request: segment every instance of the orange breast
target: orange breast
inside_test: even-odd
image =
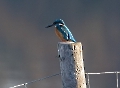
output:
[[[60,30],[55,29],[55,32],[59,39],[63,42],[67,41],[63,38],[63,36],[61,32],[58,31]]]

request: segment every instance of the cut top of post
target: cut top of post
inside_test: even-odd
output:
[[[70,50],[71,49],[72,50],[76,50],[74,49],[79,48],[81,52],[83,49],[81,42],[59,42],[58,45],[58,51],[63,48],[67,48],[65,49]],[[68,49],[68,47],[69,47],[69,48]]]

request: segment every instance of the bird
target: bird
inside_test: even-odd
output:
[[[76,42],[76,41],[71,32],[65,24],[63,20],[61,19],[57,19],[50,25],[49,25],[46,27],[44,28],[48,28],[54,26],[55,26],[55,32],[58,38],[63,42]]]

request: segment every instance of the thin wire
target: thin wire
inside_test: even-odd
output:
[[[92,73],[84,73],[87,75],[88,87],[89,88],[90,88],[90,84],[89,75],[102,74],[107,74],[116,73],[117,87],[118,88],[119,88],[118,83],[118,75],[120,72],[116,71],[112,72],[106,72]],[[46,76],[46,77],[35,80],[31,81],[27,83],[22,84],[11,87],[9,88],[15,88],[21,86],[23,86],[24,84],[25,88],[27,88],[27,84],[30,84],[35,82],[40,81],[53,77],[61,74],[62,73],[56,73],[58,74],[49,75],[51,76]]]
[[[116,72],[116,76],[117,84],[117,88],[119,88],[118,81],[118,72]]]
[[[90,83],[89,83],[89,75],[95,75],[95,74],[113,74],[113,73],[116,74],[116,80],[117,80],[117,88],[119,88],[119,84],[118,84],[118,75],[120,72],[117,71],[114,71],[115,72],[85,73],[87,76],[88,77],[87,81],[88,81],[88,88],[90,88]],[[90,74],[88,75],[88,74]]]
[[[52,77],[62,74],[60,73],[56,73],[58,74],[49,75],[51,76],[46,76],[46,77],[35,80],[31,81],[27,83],[25,83],[11,87],[9,88],[14,88],[19,87],[25,85],[25,86],[25,88],[27,88],[27,86],[26,85],[29,84],[39,81],[41,81]]]
[[[88,74],[107,74],[116,73],[116,71],[112,72],[105,72],[93,73],[85,73]],[[117,71],[117,73],[120,73],[120,72]]]
[[[89,78],[89,74],[87,74],[87,82],[88,88],[90,88],[90,83]]]

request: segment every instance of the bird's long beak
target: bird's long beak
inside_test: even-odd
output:
[[[54,26],[54,24],[50,25],[49,25],[46,27],[44,28],[48,28]]]

